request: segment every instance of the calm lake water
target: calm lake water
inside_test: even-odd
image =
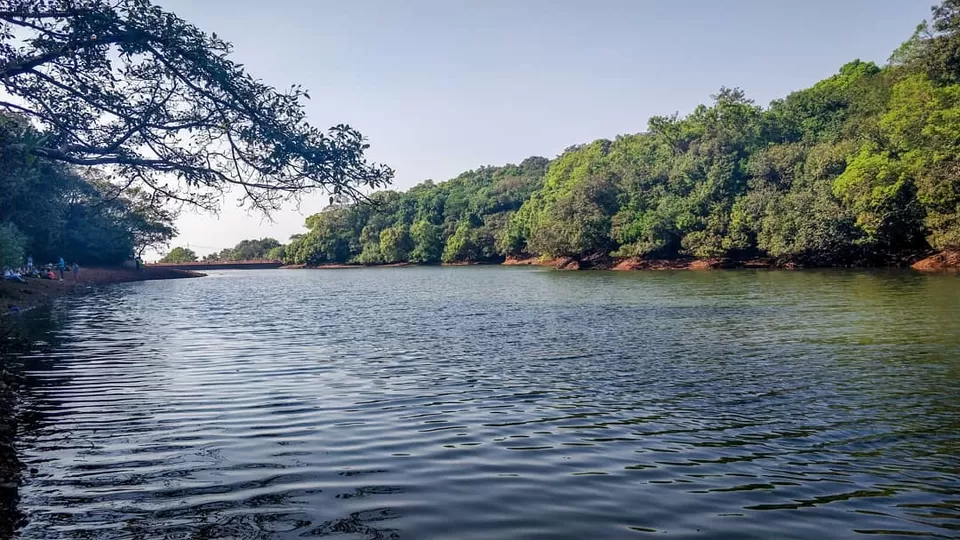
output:
[[[23,538],[244,538],[433,539],[693,537],[698,538],[863,538],[867,535],[954,537],[960,535],[960,278],[897,272],[562,272],[525,268],[471,267],[225,272],[202,279],[124,284],[61,300],[49,311],[32,314],[37,350],[22,357],[27,382],[19,450],[29,469],[20,504],[29,521],[20,532]]]

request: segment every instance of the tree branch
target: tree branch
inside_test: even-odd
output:
[[[59,49],[25,59],[15,63],[11,62],[0,65],[0,79],[6,79],[15,77],[31,71],[38,67],[50,62],[76,53],[84,48],[106,45],[124,43],[145,43],[148,39],[147,33],[138,31],[130,31],[126,33],[102,37],[91,36],[88,40],[68,43]]]

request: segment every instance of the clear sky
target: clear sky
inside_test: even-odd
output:
[[[235,45],[234,58],[257,77],[280,89],[298,82],[311,92],[307,108],[311,123],[324,128],[344,122],[360,130],[371,142],[370,157],[396,169],[395,189],[405,189],[426,179],[441,181],[478,166],[515,163],[533,154],[553,158],[570,145],[645,130],[650,115],[688,112],[723,86],[742,88],[761,105],[835,73],[844,63],[857,58],[882,63],[928,14],[933,0],[686,0],[348,0],[154,0],[206,31],[215,32]],[[323,207],[324,197],[306,197],[299,210],[292,207],[273,215],[273,223],[236,208],[235,196],[227,199],[219,216],[184,213],[179,222],[180,235],[174,245],[189,245],[200,254],[229,247],[245,238],[272,236],[283,242],[293,233],[302,232],[303,219]]]

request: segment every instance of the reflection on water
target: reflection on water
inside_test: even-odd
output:
[[[571,273],[511,268],[409,268],[330,271],[235,272],[203,279],[119,285],[56,304],[36,351],[21,356],[29,380],[20,445],[23,460],[36,471],[22,488],[23,538],[304,538],[615,538],[649,534],[714,538],[831,538],[875,534],[953,537],[960,529],[960,279],[898,272],[759,272]]]

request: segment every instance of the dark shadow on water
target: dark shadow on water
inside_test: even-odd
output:
[[[31,311],[8,316],[0,321],[0,477],[0,538],[11,538],[16,530],[25,523],[25,516],[19,509],[19,488],[23,474],[30,474],[19,461],[16,450],[19,431],[28,423],[18,407],[20,399],[29,386],[23,375],[24,367],[23,356],[57,345],[54,336],[59,325],[58,319],[50,306],[42,306]]]

